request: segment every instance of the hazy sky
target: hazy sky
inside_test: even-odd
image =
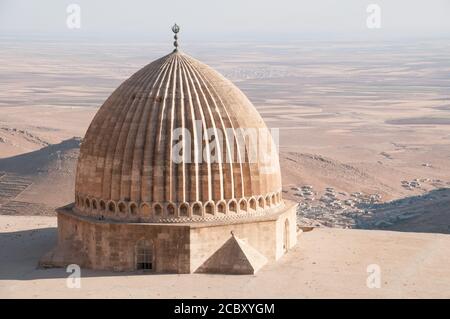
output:
[[[391,36],[396,37],[450,36],[450,0],[311,0],[307,1],[291,0],[173,0],[165,1],[143,0],[71,0],[0,0],[0,35],[16,35],[57,36],[67,38],[101,36],[114,39],[141,38],[156,40],[163,40],[170,36],[170,27],[175,21],[181,25],[184,39],[199,39],[274,40],[329,37],[334,36],[364,38]],[[378,4],[381,9],[381,29],[368,29],[366,25],[367,14],[366,9],[370,3]],[[68,5],[74,3],[81,7],[81,29],[69,29],[66,24],[68,14],[66,10]]]

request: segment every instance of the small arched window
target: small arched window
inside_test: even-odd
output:
[[[167,207],[167,211],[168,215],[172,216],[175,215],[175,208],[173,204],[169,204]]]
[[[148,204],[144,204],[141,206],[141,210],[144,217],[149,217],[151,212],[150,207]]]
[[[186,204],[181,204],[180,209],[180,216],[188,216],[188,205]]]
[[[236,202],[234,201],[230,201],[229,204],[229,212],[236,212],[236,207],[237,209],[236,205]]]
[[[256,201],[253,197],[251,200],[250,198],[249,204],[251,209],[256,210]]]
[[[201,212],[202,209],[200,204],[199,203],[195,203],[193,206],[193,214],[199,216],[203,215],[202,214],[202,210]]]
[[[132,203],[130,206],[130,211],[132,215],[136,215],[138,211],[136,204]]]
[[[247,203],[244,199],[242,200],[241,200],[239,204],[241,212],[242,211],[246,211],[247,209]]]
[[[259,208],[263,209],[264,207],[264,200],[261,196],[258,200],[258,204]]]
[[[160,204],[156,204],[154,207],[155,216],[156,215],[161,215],[162,213],[162,208]]]
[[[121,213],[126,213],[126,207],[125,203],[121,202],[118,206],[120,214]]]
[[[114,213],[115,211],[115,206],[114,202],[110,202],[108,205],[108,208],[109,212]]]
[[[213,215],[214,213],[214,207],[213,203],[207,203],[207,205],[205,207],[206,214],[208,214]]]
[[[220,213],[225,214],[226,212],[226,207],[225,203],[222,202],[218,204],[217,209],[218,213]]]

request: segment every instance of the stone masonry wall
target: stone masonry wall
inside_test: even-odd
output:
[[[289,219],[290,228],[289,232],[290,242],[290,248],[296,244],[295,206],[289,208],[275,220],[242,223],[226,225],[203,227],[193,227],[191,230],[191,236],[190,240],[191,246],[191,260],[190,267],[192,273],[231,237],[231,230],[239,238],[245,241],[262,254],[270,261],[274,261],[280,258],[284,254],[283,245],[283,233],[285,220]]]
[[[135,271],[136,262],[135,255],[137,242],[144,239],[153,243],[154,264],[154,272],[177,273],[189,273],[189,227],[176,225],[115,224],[103,222],[93,222],[66,214],[59,213],[58,218],[59,240],[57,249],[62,250],[66,261],[78,261],[81,267],[96,269],[103,269],[119,271]]]

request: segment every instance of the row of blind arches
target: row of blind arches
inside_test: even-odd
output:
[[[278,206],[281,202],[281,192],[269,194],[265,196],[252,197],[248,199],[243,198],[239,200],[232,199],[228,201],[222,200],[217,202],[209,201],[205,203],[200,202],[175,204],[170,202],[165,204],[159,203],[150,204],[145,202],[138,205],[138,203],[121,201],[117,202],[112,200],[107,201],[76,195],[75,202],[77,208],[83,212],[88,213],[98,213],[104,215],[126,215],[146,217],[156,216],[157,217],[188,217],[197,216],[201,217],[211,215],[245,212],[262,210],[269,208]]]

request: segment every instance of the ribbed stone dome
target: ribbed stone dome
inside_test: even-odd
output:
[[[242,129],[266,129],[265,123],[252,104],[238,88],[210,67],[179,51],[175,51],[147,65],[121,84],[104,103],[95,116],[82,143],[78,163],[75,189],[76,209],[79,213],[118,220],[149,222],[207,221],[231,217],[238,218],[269,213],[281,205],[281,182],[278,157],[274,156],[262,163],[260,159],[251,160],[248,146],[235,134]],[[206,134],[208,129],[224,133],[223,144],[218,143],[215,152],[210,152],[212,138]],[[190,160],[177,158],[173,146],[178,143],[184,146],[184,151],[191,150]],[[186,133],[177,142],[179,128],[190,134],[191,144]],[[269,148],[273,150],[275,146],[270,138]]]

